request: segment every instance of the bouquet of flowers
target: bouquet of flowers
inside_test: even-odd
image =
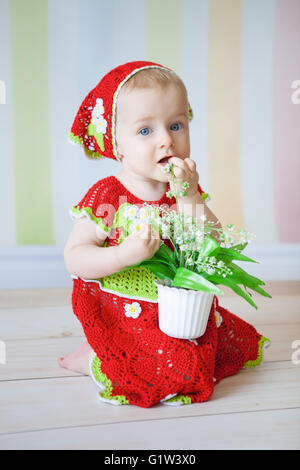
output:
[[[152,206],[145,204],[143,210],[149,213],[148,221],[155,231],[159,230],[160,238],[169,240],[173,247],[173,252],[163,241],[159,249],[151,259],[143,261],[137,265],[149,268],[165,285],[204,292],[219,295],[224,293],[217,285],[223,285],[227,286],[257,309],[252,297],[250,290],[254,291],[266,297],[272,298],[261,286],[266,285],[263,281],[249,274],[233,261],[257,262],[241,253],[255,236],[242,229],[238,231],[232,223],[221,229],[216,227],[217,223],[207,220],[203,214],[198,221],[192,217],[188,217],[176,210],[165,207],[160,207],[154,210]],[[173,164],[167,164],[164,170],[170,172],[173,184],[174,182]],[[185,196],[188,183],[182,183],[181,197]],[[175,191],[176,204],[179,209],[177,191]],[[173,197],[171,190],[167,196]],[[218,234],[218,241],[215,237],[216,233]],[[213,231],[215,236],[211,236]]]

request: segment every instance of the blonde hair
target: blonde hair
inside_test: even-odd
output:
[[[136,73],[127,81],[126,81],[122,87],[122,90],[127,91],[131,91],[134,89],[140,89],[151,88],[157,86],[164,88],[172,83],[180,87],[184,93],[187,99],[187,91],[185,86],[183,82],[180,77],[173,72],[165,69],[157,68],[149,68],[140,71]]]
[[[188,97],[187,90],[184,83],[181,79],[175,72],[164,69],[158,68],[148,68],[139,71],[134,74],[123,84],[121,88],[120,93],[128,93],[135,89],[143,89],[156,88],[160,87],[164,89],[171,84],[175,85],[182,90],[186,99],[188,105],[187,108],[187,114],[189,111],[189,102]],[[117,110],[117,103],[116,105],[116,112]]]

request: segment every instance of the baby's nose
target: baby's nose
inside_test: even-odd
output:
[[[171,146],[173,143],[173,138],[171,134],[167,131],[163,131],[160,137],[160,146],[161,148]]]

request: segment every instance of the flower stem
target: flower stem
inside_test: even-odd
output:
[[[184,234],[184,213],[181,214],[180,210],[179,209],[179,204],[178,193],[176,188],[175,179],[173,168],[172,166],[170,172],[175,195],[176,203],[179,216],[179,220],[181,221],[182,225],[182,231]],[[179,257],[180,267],[184,267],[184,252],[181,252],[181,256]],[[176,253],[178,257],[178,253],[176,249]]]

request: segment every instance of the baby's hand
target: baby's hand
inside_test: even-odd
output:
[[[193,198],[198,192],[198,187],[199,175],[196,170],[196,162],[189,158],[182,159],[177,157],[173,157],[169,159],[169,163],[174,163],[174,169],[175,183],[178,194],[183,191],[182,185],[183,181],[188,183],[188,188],[185,190],[187,194],[185,195],[189,198]],[[170,176],[170,189],[174,192],[173,184]]]
[[[143,261],[151,258],[160,247],[160,243],[159,232],[152,233],[151,224],[147,224],[142,227],[142,229],[128,236],[119,246],[119,254],[120,262],[125,266],[129,266],[137,264]]]

